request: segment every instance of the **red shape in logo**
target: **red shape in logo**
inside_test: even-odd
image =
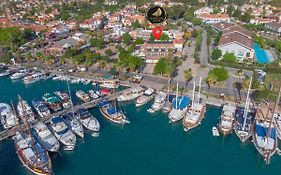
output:
[[[161,37],[162,33],[162,28],[160,27],[154,27],[152,33],[155,39],[157,39],[157,40]]]

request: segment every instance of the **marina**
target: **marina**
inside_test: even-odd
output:
[[[105,118],[105,121],[102,116],[103,114],[98,111],[98,107],[94,107],[99,104],[97,103],[105,99],[110,100],[117,99],[115,98],[119,95],[116,94],[124,94],[126,91],[129,92],[128,89],[122,90],[117,92],[116,92],[115,96],[114,94],[108,96],[104,96],[103,98],[92,99],[90,102],[82,103],[81,102],[77,97],[75,99],[75,90],[76,88],[70,87],[74,89],[71,93],[74,98],[75,104],[74,106],[74,110],[78,109],[82,107],[86,107],[87,110],[88,108],[92,114],[94,110],[94,116],[98,116],[96,120],[96,121],[101,122],[99,125],[101,128],[105,125],[112,125],[113,127],[114,128],[119,130],[119,127],[114,125]],[[135,122],[140,120],[131,115],[131,114],[135,113],[131,110],[137,110],[136,107],[130,107],[131,105],[135,106],[136,100],[132,100],[127,102],[125,103],[127,104],[118,104],[121,106],[117,109],[122,109],[122,113],[125,115],[127,120],[130,120],[130,124],[126,125],[124,125],[124,129],[129,128],[135,130],[131,127],[136,127],[137,123],[135,123]],[[215,123],[219,123],[219,119],[221,112],[221,108],[207,106],[207,108],[205,116],[207,118],[211,114],[208,114],[210,110],[216,110],[219,112],[216,114],[217,118],[211,117],[213,122],[209,122],[207,125],[208,125],[209,131],[204,134],[208,135],[212,129],[213,126],[215,126]],[[69,144],[68,146],[65,142],[61,141],[62,147],[65,150],[73,150],[75,153],[77,149],[81,151],[79,144],[81,142],[80,139],[76,138],[74,134],[72,134],[73,140],[72,139],[73,144]],[[48,116],[41,119],[44,121],[50,121],[48,120],[54,116],[58,116],[64,113],[68,113],[72,111],[73,109],[69,108],[49,115],[46,115]],[[169,115],[162,112],[159,112],[156,114],[161,116],[164,115],[166,119],[159,119],[160,121],[165,122],[162,124],[166,125],[170,122],[168,122],[169,119],[167,116]],[[148,114],[146,110],[154,103],[153,101],[149,102],[148,100],[147,104],[143,104],[143,108],[141,113],[147,113],[144,115]],[[180,131],[178,129],[182,128],[182,127],[181,123],[175,123],[170,126],[173,128],[178,128],[177,134],[180,134]],[[55,82],[52,80],[48,80],[51,82],[40,82],[44,84],[47,83],[59,83],[61,87],[62,85],[66,88],[67,88],[64,82]],[[192,131],[192,136],[196,132],[200,131],[202,128],[207,126],[204,124],[196,129],[195,128],[193,133]],[[36,96],[31,99],[27,97],[23,96],[23,98],[27,99],[27,102],[31,104],[30,100],[40,97],[41,96],[37,94]],[[99,133],[99,139],[103,139],[101,138],[104,137],[104,130],[99,128],[98,127],[98,131],[101,132],[101,136]],[[84,138],[88,143],[89,141],[90,140],[94,138],[92,137],[89,138],[89,135],[85,134]],[[52,159],[53,166],[56,166],[58,160],[55,159],[62,159],[60,158],[55,158],[54,161]],[[91,88],[92,84],[88,84],[88,88],[84,89],[82,88],[84,92],[88,92],[89,88]],[[57,90],[55,89],[53,90],[48,90],[48,92],[51,92]],[[234,136],[229,137],[237,141]],[[146,120],[144,116],[142,116],[142,120]],[[78,84],[74,86],[77,86],[82,87]],[[55,123],[58,122],[62,122],[60,121],[54,121]],[[40,94],[44,94],[45,90]],[[213,139],[214,139],[214,137],[210,137],[211,135],[208,136]],[[14,99],[12,100],[16,101],[18,100]],[[88,128],[84,126],[86,130]],[[235,143],[239,145],[239,142]],[[180,102],[179,100],[178,104],[178,106]],[[64,170],[62,170],[66,172],[68,171]],[[36,86],[36,83],[33,85]],[[82,83],[83,84],[82,86],[86,86]],[[75,114],[78,116],[78,113]],[[124,109],[124,105],[126,106]],[[166,95],[165,98],[163,99],[166,99]],[[16,82],[19,83],[21,82]],[[39,81],[38,84],[40,83]],[[155,114],[150,114],[153,115]],[[147,119],[150,120],[152,119]],[[172,133],[175,134],[177,133]]]

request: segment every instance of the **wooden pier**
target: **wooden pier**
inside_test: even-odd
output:
[[[110,95],[102,97],[97,99],[74,106],[74,111],[81,108],[88,109],[94,108],[100,101],[106,100],[110,101],[114,100],[120,95],[124,93],[128,93],[130,92],[130,88],[128,89],[122,90]],[[11,137],[14,136],[17,130],[25,130],[27,129],[25,125],[23,124],[15,126],[14,127],[0,132],[0,141]],[[45,122],[43,123],[48,123],[53,116],[61,116],[61,115],[72,111],[72,108],[68,108],[70,109],[64,109],[48,116],[43,118],[40,118],[40,121]],[[33,124],[37,122],[38,122],[39,119],[38,119],[34,121]]]

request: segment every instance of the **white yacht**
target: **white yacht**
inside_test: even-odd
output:
[[[6,129],[7,129],[17,125],[18,123],[18,119],[9,105],[5,103],[0,103],[0,114],[1,122],[5,130]]]
[[[144,92],[143,91],[144,89],[142,87],[138,86],[136,87],[132,87],[128,93],[126,90],[126,92],[120,95],[117,99],[117,101],[127,101],[132,100],[141,96],[141,94],[142,96]]]
[[[59,116],[54,116],[50,121],[49,127],[50,129],[56,137],[64,146],[64,150],[73,150],[75,147],[76,141],[76,137],[74,133],[69,129],[62,119],[63,118],[57,117]]]
[[[24,77],[23,82],[24,80],[24,84],[26,84],[26,85],[34,83],[39,81],[45,78],[45,74],[42,72],[38,72],[34,73],[28,76]]]
[[[10,75],[11,74],[10,70],[6,70],[1,72],[0,73],[0,77],[4,77]]]
[[[84,102],[89,102],[90,100],[90,96],[88,94],[81,90],[78,90],[76,93],[77,98],[83,101]]]
[[[136,107],[139,107],[145,104],[151,100],[152,100],[154,91],[154,89],[150,88],[149,88],[145,90],[143,95],[139,97],[136,101]]]
[[[72,104],[70,100],[69,94],[67,92],[57,91],[53,93],[56,95],[61,99],[63,108],[67,109],[71,107]]]
[[[40,100],[36,101],[37,100],[33,100],[32,103],[33,106],[36,111],[41,118],[43,118],[51,114],[51,112],[47,105],[47,104]]]
[[[60,144],[56,137],[53,135],[46,125],[42,122],[37,122],[37,123],[33,125],[32,131],[33,131],[35,137],[37,138],[44,148],[51,152],[57,152],[60,146]]]
[[[76,115],[85,128],[93,132],[99,132],[100,128],[100,125],[97,119],[90,114],[86,109],[79,109],[76,111]]]
[[[10,76],[11,79],[14,80],[19,79],[24,77],[29,73],[28,70],[24,69],[21,69],[19,70],[15,73]]]
[[[151,110],[156,112],[157,111],[161,110],[165,102],[167,95],[165,92],[160,91],[156,96],[155,95],[154,101],[151,107]]]
[[[24,100],[20,100],[17,105],[17,108],[19,116],[23,117],[23,116],[27,117],[28,122],[32,122],[35,121],[35,115],[33,111],[32,110],[31,106],[28,105],[30,104],[26,103],[28,102]]]
[[[220,117],[220,121],[218,125],[219,130],[224,136],[230,134],[232,132],[235,119],[234,116],[235,116],[235,112],[236,108],[235,106],[226,104],[226,105],[223,106],[222,113]]]
[[[105,81],[100,82],[99,86],[102,87],[112,89],[114,88],[118,88],[120,85],[118,80],[103,80]]]
[[[88,92],[91,98],[96,99],[98,99],[100,96],[98,92],[99,91],[89,90]]]
[[[82,124],[81,124],[75,115],[74,117],[72,112],[71,112],[63,115],[62,114],[62,118],[66,125],[78,136],[82,138],[84,138],[84,132]]]

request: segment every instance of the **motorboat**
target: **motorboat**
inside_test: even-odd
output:
[[[151,109],[155,110],[153,111],[158,111],[162,109],[163,105],[164,105],[167,94],[164,92],[161,91],[155,96],[154,101],[151,107]]]
[[[151,100],[153,99],[153,97],[154,89],[150,88],[149,88],[145,90],[143,95],[138,98],[137,97],[136,103],[136,107],[139,107],[145,104]]]
[[[28,70],[24,69],[20,69],[15,73],[14,73],[9,77],[13,80],[14,80],[22,78],[26,76],[29,72]]]
[[[84,132],[82,124],[79,122],[78,117],[77,117],[71,112],[69,113],[67,113],[63,115],[62,114],[62,118],[64,122],[72,131],[74,133],[81,138],[84,138]]]
[[[81,108],[76,111],[76,115],[79,119],[81,123],[82,123],[84,127],[90,131],[95,132],[99,132],[100,128],[100,125],[97,119],[91,115],[89,111],[85,109]]]
[[[48,107],[46,103],[41,100],[33,100],[32,103],[33,106],[36,111],[41,118],[43,118],[51,114],[51,112]]]
[[[136,87],[132,87],[129,91],[127,91],[119,96],[117,99],[117,101],[127,101],[132,100],[141,96],[141,94],[142,96],[144,92],[142,91],[145,90],[141,87],[140,86]]]
[[[84,102],[89,102],[90,100],[90,96],[88,94],[81,90],[78,90],[76,93],[77,98],[83,101]]]
[[[0,115],[2,126],[3,124],[4,129],[8,129],[14,126],[18,125],[19,122],[18,119],[9,105],[5,103],[0,103]]]
[[[60,146],[60,144],[56,137],[53,135],[47,126],[47,125],[40,121],[32,125],[32,131],[34,134],[34,135],[39,141],[44,148],[51,152],[58,152],[58,150]]]
[[[219,132],[217,128],[217,127],[214,126],[212,129],[212,132],[213,136],[218,137],[219,136]]]
[[[48,125],[50,129],[58,140],[63,144],[64,148],[64,150],[73,150],[75,147],[76,141],[76,137],[74,133],[69,129],[63,120],[63,119],[57,116],[55,116],[50,120],[50,124]]]
[[[230,134],[232,132],[234,124],[235,118],[234,119],[236,107],[235,106],[226,104],[226,105],[223,106],[222,113],[220,117],[220,121],[218,125],[219,130],[224,136]]]
[[[52,111],[56,112],[62,109],[61,102],[59,98],[55,95],[53,95],[49,93],[45,93],[42,97],[43,100],[48,106]]]
[[[67,92],[57,91],[53,93],[58,96],[60,99],[62,103],[63,108],[67,109],[71,107],[72,103],[71,103],[69,94]]]

